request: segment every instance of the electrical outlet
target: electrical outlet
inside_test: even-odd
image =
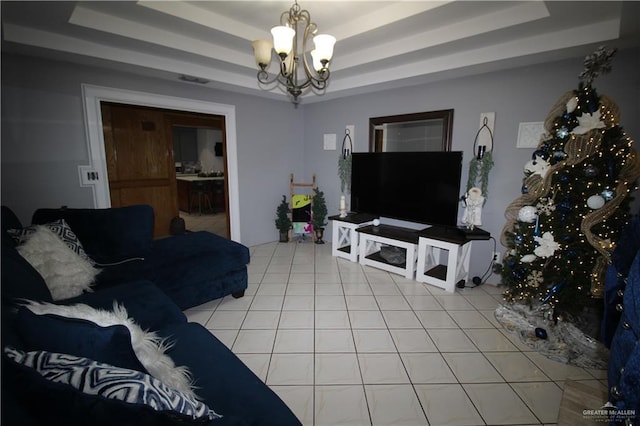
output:
[[[493,253],[493,256],[492,261],[495,262],[499,262],[500,258],[500,253],[496,251],[496,252]]]

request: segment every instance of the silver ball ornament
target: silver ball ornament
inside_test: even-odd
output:
[[[518,215],[518,220],[522,222],[528,223],[532,223],[536,221],[537,215],[537,210],[535,207],[531,206],[524,206],[519,210]]]
[[[592,195],[594,196],[590,196],[587,200],[587,206],[592,209],[594,210],[599,209],[603,207],[605,203],[605,199],[600,195]]]

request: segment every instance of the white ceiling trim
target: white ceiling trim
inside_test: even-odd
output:
[[[405,38],[392,40],[386,43],[346,54],[344,59],[348,59],[348,63],[341,63],[339,55],[337,63],[332,63],[331,71],[336,71],[370,63],[419,50],[425,49],[490,32],[548,17],[549,13],[544,3],[539,2],[526,3],[506,9],[465,20],[449,25],[445,28],[435,28]],[[395,52],[390,56],[388,52]]]
[[[269,29],[259,29],[241,22],[216,13],[212,11],[184,1],[146,1],[142,0],[137,2],[138,5],[190,22],[192,22],[205,27],[224,32],[248,41],[264,38]]]
[[[583,55],[599,44],[620,43],[619,46],[636,46],[640,29],[627,22],[635,9],[630,7],[630,1],[596,1],[558,2],[537,0],[523,1],[389,0],[325,0],[315,18],[320,20],[320,30],[334,34],[339,39],[331,68],[332,75],[325,99],[347,93],[401,86],[417,82],[464,75],[468,73],[484,72]],[[268,37],[269,26],[277,23],[279,13],[293,2],[280,0],[217,1],[205,2],[185,0],[158,1],[144,0],[117,2],[81,0],[69,2],[50,1],[34,6],[32,2],[2,2],[3,47],[7,52],[49,56],[91,65],[102,64],[109,67],[172,80],[183,74],[210,80],[206,86],[277,99],[287,99],[281,90],[267,90],[258,83],[250,40]],[[317,3],[309,6],[313,12]]]
[[[342,78],[334,75],[326,93],[330,93],[398,80],[507,59],[515,58],[549,51],[548,46],[553,44],[555,49],[567,48],[601,42],[613,39],[619,36],[620,19],[615,18],[607,21],[511,41],[483,48],[469,50],[427,59],[410,64],[405,64],[380,70],[361,73],[355,76]],[[193,75],[222,83],[263,92],[253,76],[244,76],[238,73],[226,72],[195,64],[140,52],[113,47],[31,28],[10,24],[4,24],[4,34],[6,40],[29,45],[99,58],[173,73]]]
[[[237,73],[228,72],[165,57],[105,45],[45,31],[12,24],[5,24],[3,28],[6,40],[27,45],[113,61],[174,73],[178,75],[186,74],[241,87],[257,89],[257,79]]]
[[[254,40],[264,38],[269,34],[270,28],[256,28],[199,6],[182,0],[174,1],[151,1],[141,0],[136,3],[144,7],[158,11],[177,18],[230,34],[250,42]],[[323,33],[330,33],[339,41],[379,28],[382,21],[387,25],[442,6],[451,3],[456,0],[446,0],[444,1],[421,1],[399,2],[369,11],[360,10],[360,15],[355,17],[345,24],[340,25],[328,26],[324,22],[321,29]],[[279,25],[279,16],[274,16],[273,25]]]
[[[331,92],[357,88],[373,84],[377,84],[450,70],[541,53],[549,51],[549,46],[553,45],[555,50],[602,42],[616,38],[619,34],[620,19],[612,19],[607,21],[559,31],[510,41],[482,48],[474,49],[426,59],[425,60],[376,71],[366,72],[350,77],[332,80],[327,93]]]
[[[380,28],[381,21],[386,25],[403,20],[417,14],[426,12],[440,7],[453,2],[454,0],[446,1],[428,1],[400,2],[383,7],[374,9],[369,12],[363,11],[361,15],[355,17],[344,24],[324,27],[323,22],[323,33],[328,33],[334,36],[339,41]]]
[[[253,56],[248,53],[244,53],[215,44],[190,37],[177,33],[114,16],[110,14],[92,10],[82,6],[76,6],[68,22],[76,25],[117,35],[161,46],[183,51],[208,58],[252,68],[255,64]]]

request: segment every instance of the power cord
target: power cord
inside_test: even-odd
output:
[[[494,237],[489,237],[493,242],[493,247],[491,259],[489,265],[487,269],[482,276],[483,277],[475,276],[473,277],[472,281],[474,285],[472,286],[467,286],[463,279],[455,285],[459,288],[473,288],[477,287],[486,283],[486,279],[490,276],[494,266],[496,259],[494,259],[494,253],[496,253],[497,243]]]

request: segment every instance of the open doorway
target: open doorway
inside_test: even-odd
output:
[[[154,236],[159,237],[169,234],[171,221],[181,212],[188,231],[207,230],[229,239],[228,207],[227,203],[228,195],[224,166],[224,117],[212,115],[184,112],[132,105],[103,102],[101,106],[111,203],[114,208],[137,204],[147,204],[153,206],[155,218]],[[219,144],[220,160],[215,159],[215,143]]]
[[[100,107],[101,102],[114,102],[163,108],[178,111],[184,111],[224,116],[225,124],[225,130],[226,150],[225,154],[228,197],[226,201],[231,240],[241,242],[240,228],[238,170],[236,123],[235,106],[199,100],[154,94],[109,87],[105,87],[83,84],[82,87],[90,163],[86,166],[79,166],[79,174],[91,172],[91,178],[86,182],[81,180],[81,186],[91,187],[95,208],[107,208],[112,206],[109,190],[109,183],[107,179],[107,164],[102,133],[102,121]]]
[[[207,126],[203,123],[198,127],[176,124],[172,125],[172,132],[179,215],[185,221],[186,229],[193,232],[200,231],[207,231],[229,239],[229,230],[227,178],[225,171],[225,151],[224,132],[223,128]]]
[[[228,175],[226,153],[226,134],[225,117],[183,112],[165,113],[168,132],[172,137],[179,215],[185,221],[186,229],[190,231],[208,231],[226,238],[230,238]]]

